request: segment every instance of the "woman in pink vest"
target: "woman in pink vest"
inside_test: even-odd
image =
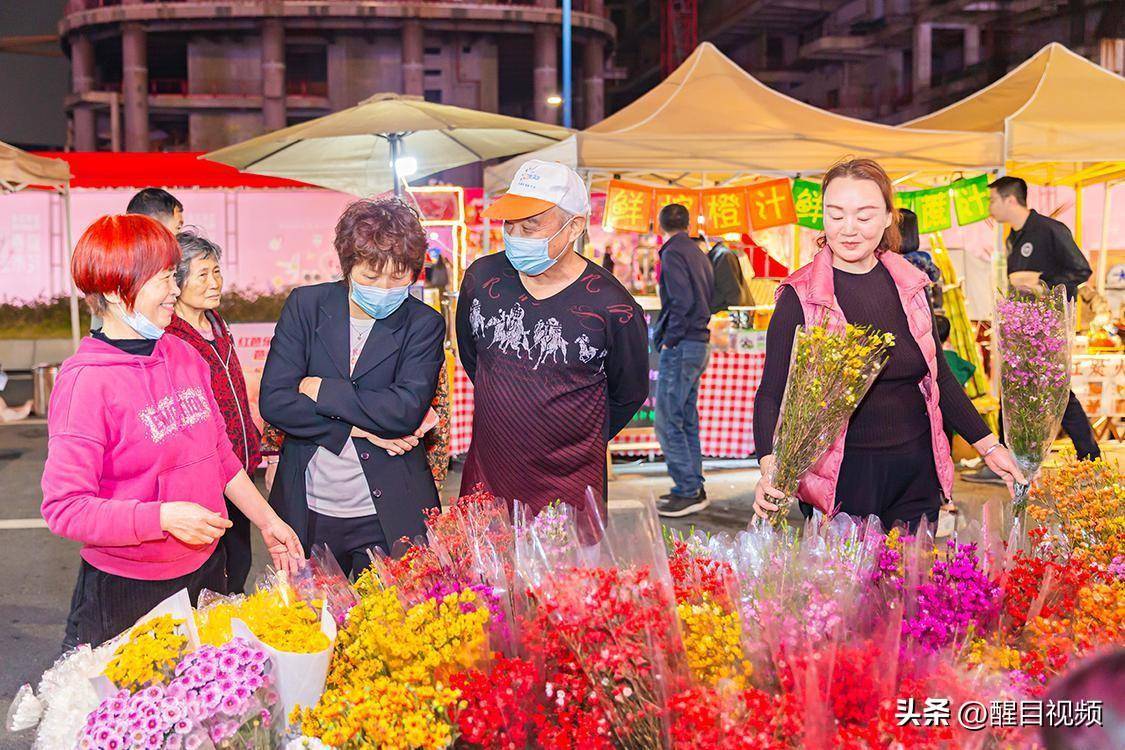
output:
[[[951,495],[954,471],[943,423],[965,437],[1009,486],[1024,480],[1008,451],[987,427],[947,365],[938,341],[926,292],[929,278],[899,255],[900,238],[891,182],[881,166],[869,159],[840,162],[823,179],[824,231],[816,257],[782,283],[767,334],[767,352],[762,381],[755,400],[754,433],[763,476],[755,493],[755,512],[761,517],[778,507],[772,500],[784,495],[769,483],[775,467],[772,446],[790,361],[796,326],[827,316],[829,327],[840,328],[846,323],[869,326],[896,336],[889,361],[839,437],[802,480],[798,494],[807,515],[815,508],[827,513],[838,511],[857,516],[877,515],[887,529],[899,522],[914,528],[923,516],[934,523],[943,498]]]

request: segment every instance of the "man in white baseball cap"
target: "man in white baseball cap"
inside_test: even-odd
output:
[[[565,165],[532,159],[520,167],[508,191],[484,211],[484,217],[503,221],[504,252],[481,257],[467,269],[457,303],[457,337],[460,360],[475,387],[473,437],[463,474],[462,495],[480,485],[511,502],[518,501],[536,511],[558,499],[584,509],[587,486],[604,505],[606,492],[606,448],[609,440],[629,422],[648,396],[648,334],[643,312],[626,289],[609,273],[576,251],[589,219],[590,199],[582,179]]]

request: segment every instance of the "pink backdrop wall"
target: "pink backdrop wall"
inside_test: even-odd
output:
[[[274,189],[270,190],[176,189],[175,193],[185,205],[186,223],[195,225],[224,248],[223,264],[228,286],[235,288],[274,291],[330,279],[339,273],[332,245],[334,224],[351,197],[330,191]],[[62,199],[52,193],[31,191],[0,197],[0,300],[21,301],[64,295],[68,290],[65,269]],[[91,221],[102,214],[122,212],[133,189],[80,190],[72,192],[72,217],[75,242]],[[989,221],[962,228],[953,228],[946,237],[947,244],[984,256],[995,246],[996,231]],[[1032,188],[1031,205],[1046,213],[1062,207],[1059,217],[1072,228],[1074,220],[1074,192],[1068,188]],[[1103,189],[1096,185],[1085,192],[1083,248],[1089,252],[1100,245]],[[1114,189],[1109,247],[1125,249],[1125,184]]]

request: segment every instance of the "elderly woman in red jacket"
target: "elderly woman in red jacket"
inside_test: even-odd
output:
[[[175,272],[175,281],[181,291],[175,306],[175,313],[166,332],[188,343],[198,352],[209,366],[213,393],[220,410],[235,454],[248,474],[252,474],[261,462],[261,436],[251,418],[246,386],[230,329],[218,312],[223,290],[220,247],[191,228],[176,235],[182,256]],[[228,586],[231,593],[243,593],[251,565],[250,521],[228,499],[227,510],[233,525],[220,540],[226,551]]]

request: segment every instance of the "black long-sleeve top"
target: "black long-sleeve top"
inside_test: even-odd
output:
[[[1018,230],[1012,230],[1007,239],[1007,270],[1009,274],[1018,271],[1035,271],[1041,274],[1040,278],[1049,288],[1063,283],[1070,299],[1074,299],[1079,285],[1087,281],[1092,274],[1091,266],[1076,244],[1070,230],[1061,222],[1031,210],[1023,226]]]
[[[649,377],[648,334],[643,311],[619,282],[603,268],[587,261],[585,272],[569,286],[547,299],[532,298],[503,252],[478,259],[467,271],[458,298],[456,324],[459,358],[474,386],[473,438],[463,475],[462,491],[470,491],[479,481],[498,496],[540,507],[558,499],[577,504],[583,502],[586,485],[600,493],[606,482],[606,443],[624,427],[647,398]]]
[[[866,274],[854,274],[833,268],[835,294],[846,319],[850,324],[870,326],[880,331],[893,333],[896,342],[885,367],[850,419],[845,449],[870,450],[900,446],[921,438],[930,428],[924,400],[919,384],[928,373],[926,362],[911,332],[893,279],[883,264],[879,263]],[[754,421],[755,448],[759,457],[772,453],[774,436],[790,365],[795,329],[806,321],[796,291],[786,286],[779,298],[767,332],[767,349],[762,380],[755,398]],[[986,436],[989,430],[940,353],[941,345],[934,326],[940,408],[945,426],[960,434],[971,443]]]
[[[710,338],[709,329],[711,313],[710,307],[714,291],[714,272],[708,255],[684,232],[679,232],[668,239],[659,251],[661,264],[658,287],[661,308],[654,331],[654,345],[658,351],[662,347],[674,348],[683,340],[708,342]]]

